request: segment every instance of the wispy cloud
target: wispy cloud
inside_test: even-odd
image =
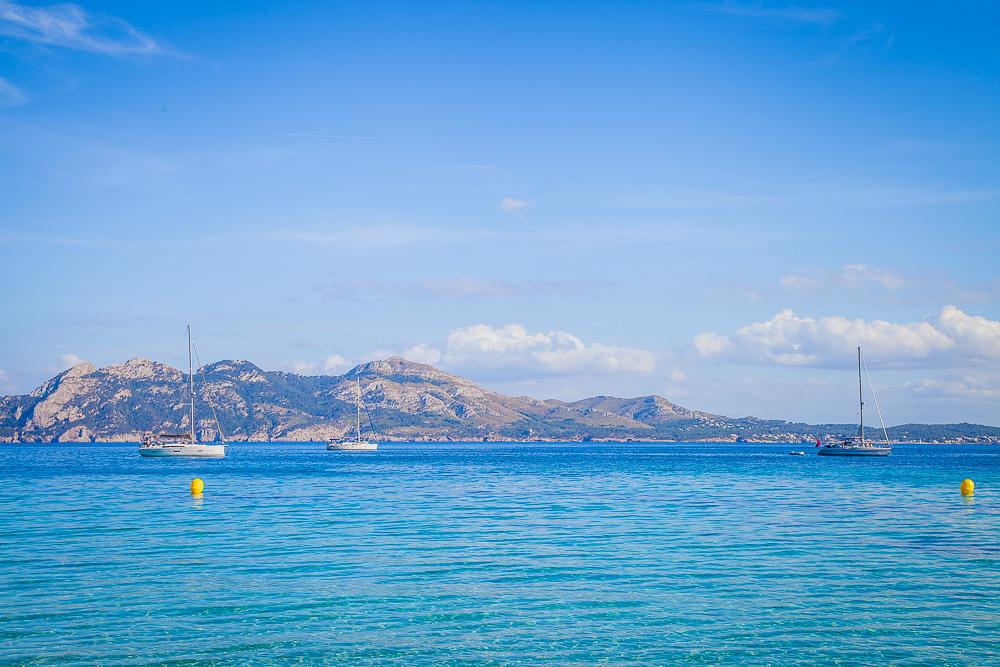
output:
[[[433,165],[468,171],[489,173],[496,174],[502,174],[507,173],[507,170],[494,165],[478,163],[452,162],[434,162]]]
[[[60,362],[64,368],[70,368],[86,361],[78,355],[71,353],[60,356]]]
[[[780,280],[781,286],[790,291],[803,291],[811,289],[817,286],[818,282],[816,277],[791,274],[782,277]]]
[[[858,29],[844,38],[843,45],[847,48],[866,48],[870,46],[891,46],[892,40],[892,35],[886,35],[884,24],[879,23],[867,25]]]
[[[850,292],[850,299],[856,302],[860,300],[869,303],[907,305],[924,308],[928,302],[969,304],[976,303],[1000,303],[1000,278],[991,278],[985,281],[969,282],[958,279],[946,272],[934,269],[915,271],[855,263],[834,269],[818,268],[801,269],[785,275],[772,282],[755,286],[765,303],[781,303],[791,298],[815,300],[842,297]],[[732,285],[728,293],[748,287]]]
[[[531,203],[525,200],[522,200],[507,196],[503,198],[500,203],[500,206],[503,211],[512,214],[516,214],[521,213],[531,206]]]
[[[706,210],[739,209],[750,207],[782,204],[788,201],[788,195],[772,195],[757,193],[729,192],[704,190],[678,190],[678,191],[654,193],[646,195],[626,196],[617,200],[616,204],[624,208],[637,209],[654,209]]]
[[[48,180],[63,182],[64,189],[112,188],[129,187],[161,192],[177,187],[187,187],[185,179],[212,180],[223,178],[239,178],[238,174],[257,172],[279,165],[305,164],[315,160],[319,152],[310,149],[231,142],[194,147],[178,146],[150,147],[147,142],[139,141],[132,145],[108,141],[95,132],[76,132],[52,125],[41,125],[19,119],[0,117],[0,150],[13,155],[21,162],[23,170],[29,170]]]
[[[342,356],[338,354],[330,354],[323,360],[323,372],[335,374],[347,369],[350,365],[350,362]]]
[[[886,142],[887,146],[896,150],[914,152],[924,152],[947,153],[963,152],[976,150],[976,147],[970,144],[928,139],[897,138],[899,139],[891,139]]]
[[[49,366],[47,370],[51,373],[59,373],[85,362],[87,361],[75,353],[69,353],[60,356],[58,361]]]
[[[806,274],[792,274],[784,276],[780,280],[782,287],[791,292],[805,292],[824,286],[835,285],[859,288],[874,285],[892,291],[898,290],[906,286],[910,282],[907,278],[897,271],[861,264],[849,264],[834,272],[827,272],[817,271]]]
[[[291,361],[287,368],[294,374],[309,376],[316,375],[317,371],[317,363],[301,360]]]
[[[70,237],[61,234],[8,232],[0,234],[0,245],[27,244],[91,247],[106,247],[116,244],[108,239],[93,239]]]
[[[995,374],[968,373],[942,378],[927,378],[914,382],[908,382],[903,389],[911,396],[937,400],[948,399],[961,401],[978,400],[997,401],[1000,397],[1000,385]]]
[[[880,184],[813,183],[784,185],[780,192],[759,190],[752,192],[739,192],[720,190],[696,190],[657,192],[619,197],[614,203],[624,208],[658,210],[735,210],[781,208],[798,208],[818,205],[867,209],[932,205],[956,205],[973,204],[995,199],[1000,193],[996,188],[951,188],[928,184]]]
[[[445,280],[419,280],[406,283],[396,283],[373,281],[353,281],[328,286],[322,290],[322,298],[326,301],[354,301],[377,297],[418,298],[450,297],[455,298],[512,297],[556,295],[571,295],[593,290],[600,286],[596,284],[553,281],[517,281],[487,280],[465,277]]]
[[[19,88],[3,77],[0,77],[0,107],[18,106],[27,102],[28,96]]]
[[[267,240],[296,243],[349,246],[350,244],[383,245],[404,245],[421,242],[463,242],[482,238],[489,235],[487,231],[403,224],[374,224],[357,227],[304,229],[286,229],[262,232],[261,236]]]
[[[408,360],[420,363],[432,365],[436,364],[441,360],[442,354],[437,348],[432,345],[424,343],[418,343],[400,353],[400,356]]]
[[[822,58],[800,64],[799,67],[803,69],[833,65],[852,54],[876,50],[890,50],[894,42],[894,35],[886,30],[884,25],[877,23],[858,28],[841,39],[837,48]]]
[[[733,16],[761,20],[775,23],[788,24],[825,26],[831,25],[841,18],[841,13],[836,9],[816,8],[809,8],[792,5],[771,5],[760,3],[752,3],[729,1],[699,3],[699,7],[711,12]]]
[[[388,141],[386,137],[349,135],[338,134],[318,133],[296,132],[278,132],[273,136],[301,139],[320,139],[338,141]]]
[[[92,15],[77,4],[58,4],[45,7],[28,6],[5,0],[0,0],[0,35],[37,45],[63,48],[97,53],[119,57],[130,56],[183,55],[169,49],[162,43],[138,30],[125,21],[116,17]]]
[[[351,366],[350,362],[344,357],[338,354],[331,354],[318,361],[301,359],[289,361],[270,362],[268,366],[300,375],[313,376],[321,374],[338,375]]]

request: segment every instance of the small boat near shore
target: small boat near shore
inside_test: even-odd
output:
[[[859,412],[860,420],[858,432],[855,436],[845,439],[839,443],[824,444],[817,438],[818,455],[825,456],[889,456],[892,450],[878,404],[874,389],[869,375],[869,384],[879,417],[885,440],[885,446],[877,446],[865,438],[864,423],[864,407],[862,377],[862,368],[863,360],[861,347],[857,347],[858,359]]]
[[[220,443],[203,443],[198,441],[196,436],[195,399],[191,328],[189,324],[187,328],[188,338],[189,376],[188,380],[190,433],[161,433],[145,432],[138,451],[142,457],[186,457],[221,458],[225,456],[226,446],[213,404],[213,414]]]
[[[356,404],[356,440],[350,440],[346,438],[328,440],[326,448],[329,451],[376,451],[378,448],[378,442],[362,439],[361,430],[361,419],[362,397],[360,379],[356,378],[357,385]],[[374,428],[372,425],[372,431],[374,436]],[[371,420],[369,416],[369,422],[371,427]]]

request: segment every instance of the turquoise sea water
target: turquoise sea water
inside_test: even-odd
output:
[[[0,446],[0,664],[187,664],[303,663],[308,664],[617,664],[712,663],[757,664],[832,663],[985,665],[1000,663],[1000,447],[901,446],[886,460],[787,456],[788,445],[385,445],[375,454],[326,452],[319,444],[233,445],[226,459],[215,461],[141,459],[129,445]],[[197,475],[206,481],[204,499],[191,499],[187,483]],[[973,500],[959,496],[959,482],[969,476],[978,484]]]

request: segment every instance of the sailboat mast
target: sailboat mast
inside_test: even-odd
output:
[[[357,384],[357,398],[356,407],[357,411],[356,422],[357,442],[361,443],[360,424],[361,399],[362,397],[360,383],[359,378],[356,378]]]
[[[189,369],[189,387],[190,409],[190,434],[191,442],[195,443],[195,398],[193,382],[193,368],[192,351],[191,328],[190,324],[187,325],[188,343]]]
[[[861,348],[859,345],[858,350],[858,365],[859,387],[860,420],[860,433],[862,446],[864,443],[864,427],[863,412],[864,406],[862,384],[862,380],[861,367],[862,363],[861,358]]]

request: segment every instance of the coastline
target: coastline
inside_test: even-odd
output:
[[[499,444],[540,445],[558,444],[579,445],[601,444],[658,445],[680,444],[785,445],[815,445],[815,439],[688,439],[684,440],[627,438],[623,439],[600,438],[578,439],[561,439],[549,438],[541,439],[489,438],[478,439],[460,438],[418,438],[380,437],[376,439],[381,443],[428,444],[450,445],[459,444]],[[120,438],[77,440],[52,440],[36,439],[22,440],[0,439],[0,446],[80,444],[130,444],[138,446],[141,441],[133,436]],[[984,436],[976,439],[916,440],[889,440],[891,446],[922,445],[983,445],[1000,445],[1000,438]],[[322,443],[322,440],[307,440],[291,438],[271,439],[233,439],[225,441],[227,445],[255,444],[295,444]]]

